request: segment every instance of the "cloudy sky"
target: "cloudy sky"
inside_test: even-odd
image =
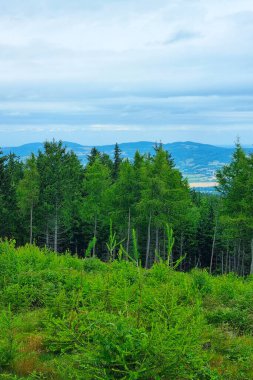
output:
[[[0,0],[0,146],[9,146],[55,138],[92,145],[129,141],[147,140],[168,142],[189,140],[222,145],[232,144],[239,135],[243,144],[253,145],[253,0],[70,0]]]

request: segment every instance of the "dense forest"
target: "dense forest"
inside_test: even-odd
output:
[[[252,279],[253,233],[253,156],[247,156],[238,142],[230,163],[217,173],[217,191],[211,195],[191,190],[186,180],[175,166],[171,155],[160,145],[154,146],[154,155],[140,155],[137,151],[133,161],[123,160],[118,145],[115,146],[113,159],[93,148],[88,158],[88,163],[84,168],[75,154],[64,147],[62,142],[45,142],[44,150],[22,162],[12,154],[0,157],[0,211],[0,379],[11,380],[92,380],[96,379],[151,380],[253,380],[253,325],[251,300],[253,293]]]
[[[175,167],[172,156],[161,145],[154,146],[154,155],[141,155],[137,151],[133,161],[122,159],[120,149],[116,143],[113,159],[93,148],[88,158],[88,164],[84,168],[75,154],[67,150],[61,142],[52,141],[44,143],[44,150],[22,162],[12,154],[0,157],[0,234],[2,238],[15,239],[18,246],[28,243],[34,243],[40,247],[46,247],[57,252],[69,251],[81,257],[95,256],[105,261],[111,261],[120,256],[130,261],[137,246],[142,265],[149,269],[153,263],[162,260],[167,260],[172,264],[180,261],[179,269],[206,268],[212,273],[220,274],[232,272],[242,275],[253,273],[253,155],[247,156],[240,145],[236,144],[231,163],[217,173],[218,186],[216,194],[210,195],[191,190],[186,180]]]

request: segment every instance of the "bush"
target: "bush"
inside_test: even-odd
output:
[[[95,258],[81,259],[68,255],[58,255],[46,249],[41,250],[34,246],[29,245],[15,250],[14,242],[0,242],[0,303],[2,310],[0,317],[0,379],[50,379],[54,380],[133,379],[156,380],[160,379],[187,380],[249,380],[253,378],[253,346],[252,329],[253,324],[251,299],[253,292],[253,282],[250,278],[245,280],[232,275],[212,277],[206,271],[194,270],[190,273],[176,272],[163,263],[157,263],[148,271],[131,262],[117,261],[106,264]]]

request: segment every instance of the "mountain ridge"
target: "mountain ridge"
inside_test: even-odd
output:
[[[177,168],[181,170],[184,176],[188,178],[189,182],[196,183],[200,183],[213,182],[215,179],[215,172],[230,161],[235,147],[224,147],[207,144],[198,143],[193,141],[176,141],[178,142],[167,143],[163,144],[164,149],[168,150],[171,154],[175,162]],[[100,145],[83,145],[75,142],[63,141],[63,143],[68,150],[73,150],[77,155],[83,164],[85,165],[87,161],[87,156],[92,148],[94,146],[102,152],[113,156],[114,144]],[[123,158],[133,159],[134,155],[137,150],[142,154],[147,153],[152,153],[155,145],[160,143],[149,141],[138,141],[136,142],[129,142],[119,143]],[[37,154],[39,150],[43,149],[43,143],[39,142],[29,143],[14,147],[2,147],[3,154],[15,153],[23,161],[32,153]],[[253,153],[253,148],[245,148],[246,153]]]

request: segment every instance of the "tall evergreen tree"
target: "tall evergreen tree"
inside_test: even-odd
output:
[[[20,181],[17,188],[18,200],[18,204],[21,211],[25,217],[28,213],[30,217],[30,236],[29,241],[31,245],[33,241],[33,220],[34,210],[39,200],[39,185],[40,181],[39,174],[37,167],[36,157],[32,154],[30,158],[26,162],[24,169],[24,173],[23,177]]]
[[[0,191],[1,213],[1,219],[0,224],[1,236],[12,238],[16,238],[18,241],[22,241],[22,232],[20,216],[18,211],[17,200],[17,185],[19,181],[22,176],[23,165],[14,154],[10,154],[5,157],[2,156],[0,160],[0,174],[1,178]]]
[[[115,181],[118,177],[120,166],[120,165],[122,161],[121,154],[121,150],[118,144],[116,142],[114,150],[113,171],[113,178]]]
[[[252,156],[247,156],[238,142],[236,147],[231,163],[227,165],[217,173],[217,177],[219,185],[217,190],[221,193],[223,201],[223,211],[221,216],[221,220],[228,231],[231,231],[230,235],[234,242],[234,250],[236,253],[236,241],[241,241],[246,242],[249,248],[248,250],[251,254],[251,258],[250,273],[253,273],[253,201],[252,182],[253,173]],[[238,257],[242,253],[237,249],[238,255],[234,254],[234,271],[238,266]]]
[[[90,164],[86,169],[85,176],[83,184],[84,195],[83,210],[83,218],[89,223],[87,224],[93,225],[93,238],[97,240],[97,233],[99,225],[104,224],[102,225],[108,224],[109,220],[107,205],[108,190],[109,190],[111,183],[111,173],[108,167],[102,163],[98,157],[91,166]],[[96,243],[93,246],[93,257],[96,253]]]
[[[88,165],[92,165],[96,160],[97,159],[101,157],[101,153],[99,151],[96,147],[93,147],[90,152],[91,153],[87,156],[88,164]]]
[[[127,160],[121,163],[118,178],[113,184],[111,188],[110,194],[111,200],[111,214],[114,224],[121,236],[121,239],[125,239],[126,243],[126,250],[129,254],[129,250],[131,235],[131,228],[133,224],[133,220],[136,216],[136,205],[138,201],[139,197],[139,179],[134,166]]]
[[[38,159],[38,167],[40,178],[40,191],[39,208],[41,225],[40,229],[45,231],[44,233],[46,245],[50,246],[56,251],[60,250],[60,245],[64,246],[65,242],[70,240],[73,222],[72,216],[75,208],[80,208],[79,202],[81,198],[82,168],[81,164],[76,155],[72,152],[67,152],[62,142],[50,142],[44,143],[44,152],[39,152]]]

